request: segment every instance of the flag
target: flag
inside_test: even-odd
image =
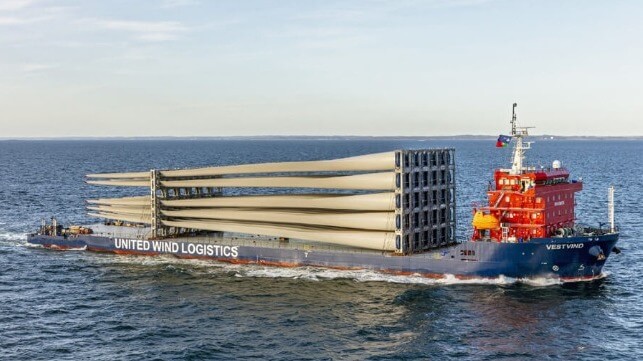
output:
[[[511,141],[512,137],[510,136],[503,135],[499,135],[499,137],[496,144],[496,147],[505,147]]]

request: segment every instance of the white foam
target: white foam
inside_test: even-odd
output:
[[[248,265],[241,269],[237,268],[239,272],[234,276],[239,277],[256,277],[302,279],[312,281],[318,281],[338,279],[349,279],[359,282],[383,282],[403,284],[444,285],[444,286],[455,285],[509,285],[517,283],[523,283],[535,287],[547,287],[561,284],[560,280],[556,278],[547,278],[519,279],[503,276],[488,278],[478,277],[462,279],[450,274],[446,274],[441,278],[428,278],[418,274],[412,275],[392,275],[369,270],[338,270],[310,267],[305,267],[285,268],[256,266]]]
[[[78,247],[64,248],[60,248],[56,246],[52,246],[51,249],[57,250],[72,251],[85,251],[87,248],[87,246]]]
[[[602,272],[601,274],[594,276],[590,278],[570,278],[562,280],[561,283],[565,283],[584,282],[591,282],[597,280],[606,278],[609,274],[608,272]]]
[[[16,232],[12,232],[3,230],[0,230],[0,241],[21,242],[26,241],[27,237],[27,233]]]
[[[25,241],[24,243],[15,243],[18,245],[23,246],[29,248],[44,248],[44,246],[39,244],[35,244],[29,243]]]
[[[558,278],[544,277],[535,277],[533,278],[523,278],[518,280],[518,282],[529,285],[535,287],[546,287],[564,284],[562,280]]]
[[[156,255],[152,256],[136,255],[102,254],[94,259],[96,263],[105,264],[128,264],[155,267],[157,266],[182,267],[189,269],[194,273],[213,273],[226,272],[245,267],[245,265],[237,265],[209,260],[191,259],[184,259],[176,257],[172,255]]]

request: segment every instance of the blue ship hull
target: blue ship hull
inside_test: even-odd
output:
[[[551,277],[567,281],[585,280],[601,277],[603,267],[618,239],[618,232],[604,235],[559,238],[542,238],[523,243],[465,242],[420,254],[408,255],[397,255],[387,252],[335,250],[320,248],[311,245],[283,246],[274,242],[272,246],[257,245],[255,241],[232,238],[181,238],[161,240],[152,240],[92,235],[64,236],[29,235],[28,243],[54,249],[85,249],[91,251],[124,254],[155,255],[171,254],[183,258],[209,259],[233,263],[247,263],[288,267],[305,266],[325,267],[339,269],[365,269],[394,274],[417,274],[427,277],[442,277],[447,274],[462,278],[477,277],[492,278],[502,276],[517,278]]]

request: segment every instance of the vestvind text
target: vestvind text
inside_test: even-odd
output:
[[[585,246],[584,245],[583,243],[576,243],[572,244],[552,244],[546,245],[547,250],[557,250],[576,249],[581,249]]]

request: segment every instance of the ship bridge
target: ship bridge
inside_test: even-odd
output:
[[[527,136],[529,127],[520,128],[516,126],[515,103],[512,119],[512,136],[515,140],[512,158],[512,168],[495,170],[494,181],[487,193],[489,205],[474,209],[473,228],[474,226],[473,240],[492,240],[502,242],[516,242],[527,241],[533,238],[548,237],[575,227],[575,193],[582,190],[582,182],[570,179],[570,174],[558,160],[553,161],[551,168],[523,167],[525,151],[530,148],[531,143],[524,143],[522,138]]]

